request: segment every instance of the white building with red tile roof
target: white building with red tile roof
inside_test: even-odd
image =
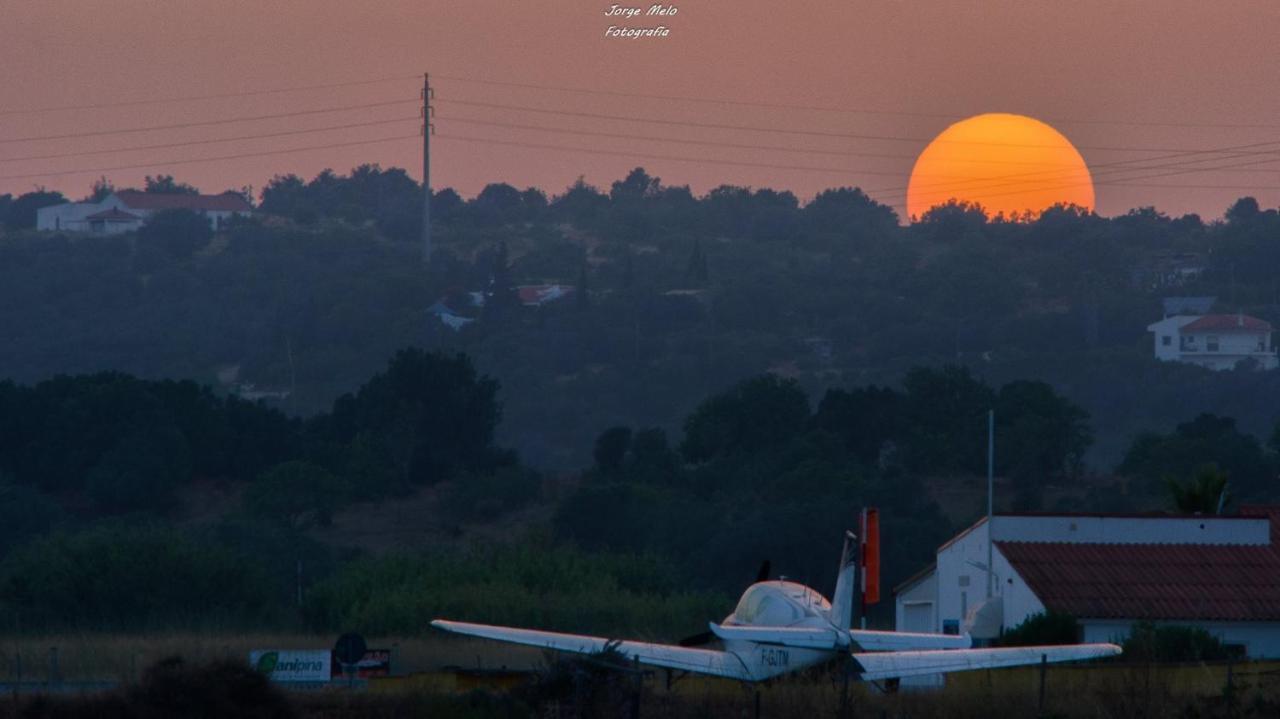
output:
[[[1084,643],[1122,640],[1136,621],[1198,626],[1251,657],[1280,657],[1280,548],[1275,543],[1280,515],[1273,507],[1243,507],[1240,516],[1158,515],[1017,514],[995,515],[990,528],[985,517],[938,549],[935,563],[894,589],[898,631],[971,632],[975,639],[990,638],[1012,628],[1036,613],[1051,611],[1069,614],[1079,622]]]
[[[1244,363],[1255,363],[1259,369],[1274,369],[1280,364],[1272,340],[1273,326],[1264,320],[1239,313],[1233,314],[1178,315],[1168,317],[1147,327],[1154,336],[1154,352],[1157,359],[1164,361],[1175,361],[1193,364],[1216,370],[1232,369]]]
[[[189,210],[206,217],[214,231],[220,229],[233,217],[250,215],[253,206],[241,194],[231,191],[218,195],[203,195],[150,193],[134,190],[121,190],[110,195],[100,202],[67,203],[39,209],[37,213],[37,230],[83,232],[98,234],[117,234],[136,229],[158,211],[173,209]]]

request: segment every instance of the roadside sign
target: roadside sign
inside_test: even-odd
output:
[[[332,653],[327,650],[252,650],[249,657],[251,666],[269,677],[272,681],[289,682],[329,682],[333,673]]]

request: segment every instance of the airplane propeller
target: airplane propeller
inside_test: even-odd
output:
[[[708,644],[716,639],[715,635],[709,631],[689,636],[679,640],[678,645],[684,647],[691,647],[702,646]]]
[[[771,564],[769,559],[764,559],[760,567],[755,581],[758,583],[768,581],[770,577],[771,569]]]

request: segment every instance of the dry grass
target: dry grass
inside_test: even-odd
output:
[[[1137,666],[1109,664],[1048,668],[1043,715],[1063,719],[1141,719],[1161,717],[1280,717],[1280,663],[1250,663],[1230,667],[1235,697],[1229,702],[1224,691],[1228,669],[1225,665]],[[225,659],[242,664],[254,648],[328,649],[334,638],[328,636],[271,634],[235,635],[176,633],[160,635],[57,635],[27,638],[0,637],[0,681],[16,679],[16,656],[23,657],[23,679],[36,682],[47,678],[50,647],[57,647],[63,680],[133,681],[162,657],[181,656],[191,666]],[[363,693],[327,692],[299,694],[291,700],[301,716],[349,717],[436,716],[445,719],[494,716],[627,717],[635,685],[625,678],[591,694],[589,700],[576,696],[532,699],[528,689],[468,691],[463,685],[402,680],[380,682]],[[944,690],[882,694],[876,687],[854,682],[850,687],[852,717],[935,719],[1040,717],[1038,667],[954,675]],[[433,672],[449,665],[485,669],[528,669],[541,667],[545,657],[540,651],[427,632],[415,638],[370,637],[369,646],[393,648],[397,673]],[[651,672],[644,682],[641,716],[681,719],[754,716],[755,688],[729,681],[695,677],[679,678],[668,688],[664,671]],[[841,686],[837,673],[811,672],[758,686],[762,717],[813,719],[838,715]]]
[[[33,637],[0,637],[0,680],[11,681],[17,679],[20,659],[22,679],[42,681],[49,676],[52,650],[56,647],[59,673],[64,681],[129,681],[135,679],[143,669],[166,657],[179,656],[192,664],[224,659],[246,661],[252,649],[326,649],[332,647],[336,637],[294,634],[221,634],[173,633],[169,634],[64,634]],[[393,653],[393,665],[398,673],[435,671],[447,666],[524,669],[535,668],[542,659],[541,651],[529,648],[504,646],[496,643],[442,635],[428,629],[422,637],[367,637],[370,648],[390,648]]]

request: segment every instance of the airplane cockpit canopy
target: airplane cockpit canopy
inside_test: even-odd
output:
[[[757,583],[744,592],[732,616],[737,624],[755,626],[791,626],[811,617],[830,610],[830,605],[821,595],[805,586],[788,582]]]

